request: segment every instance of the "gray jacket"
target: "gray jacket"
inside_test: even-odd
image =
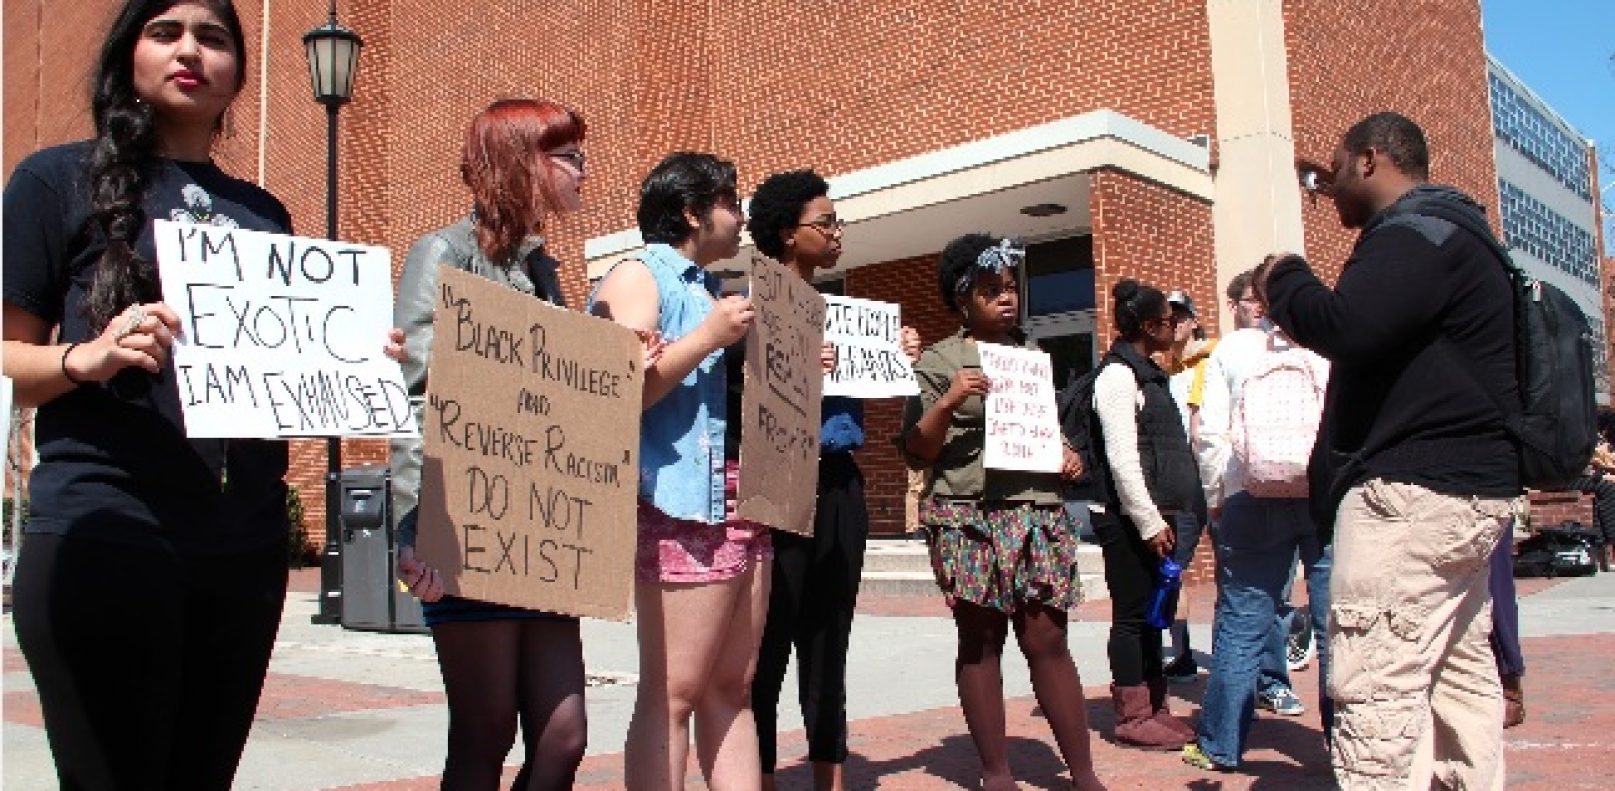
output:
[[[404,330],[407,359],[400,365],[419,427],[425,432],[424,408],[427,370],[433,335],[433,314],[438,301],[438,266],[451,266],[478,275],[521,292],[536,295],[556,305],[565,306],[557,274],[558,263],[544,252],[542,237],[529,236],[508,261],[494,262],[486,257],[476,243],[474,224],[470,216],[454,224],[425,234],[409,249],[398,286],[393,325]],[[397,517],[400,545],[414,544],[415,509],[419,499],[420,476],[423,463],[423,440],[419,438],[397,438],[390,442],[391,458],[392,513]]]

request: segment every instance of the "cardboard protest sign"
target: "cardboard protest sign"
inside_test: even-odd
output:
[[[1063,458],[1063,446],[1058,421],[1051,360],[1046,352],[995,344],[977,343],[982,372],[992,384],[985,405],[985,445],[983,463],[986,468],[1041,472],[1059,472]]]
[[[824,340],[834,345],[836,352],[836,367],[825,376],[824,395],[859,398],[880,398],[916,395],[920,391],[909,360],[900,347],[901,318],[899,306],[895,304],[841,296],[826,296]]]
[[[638,460],[643,378],[641,344],[630,330],[612,322],[561,309],[451,266],[441,266],[429,370],[416,553],[443,574],[446,593],[479,600],[583,616],[624,619],[630,611],[637,522]]]
[[[391,253],[385,248],[223,227],[157,220],[155,238],[164,301],[178,313],[183,330],[174,347],[174,362],[187,435],[194,438],[268,438],[310,436],[414,436],[416,429],[399,365],[381,354],[392,321]]]
[[[780,264],[761,258],[753,260],[750,282],[751,297],[757,320],[746,338],[745,379],[742,408],[741,455],[737,513],[740,517],[794,533],[811,535],[816,497],[823,379],[821,358],[826,300],[811,285]]]

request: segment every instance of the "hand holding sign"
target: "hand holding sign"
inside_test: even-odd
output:
[[[159,373],[166,363],[176,333],[180,328],[179,319],[166,304],[158,302],[131,306],[108,322],[102,333],[93,340],[75,344],[64,354],[60,365],[73,382],[105,382],[127,367],[139,367],[153,374]]]
[[[384,248],[260,232],[158,220],[156,224],[156,243],[165,302],[172,307],[181,329],[173,352],[187,434],[192,437],[413,436],[417,433],[399,368],[377,345],[391,327],[391,254]]]
[[[704,332],[711,341],[710,347],[715,349],[729,346],[743,338],[750,329],[756,316],[756,312],[749,298],[736,295],[729,295],[718,299],[711,312],[698,328],[698,332]]]
[[[742,413],[741,462],[737,511],[740,516],[779,529],[811,535],[816,498],[823,377],[821,360],[825,306],[825,299],[795,273],[770,260],[753,259],[750,291],[757,318],[747,339]]]
[[[826,395],[860,398],[878,398],[913,395],[919,392],[911,362],[919,347],[918,334],[901,326],[899,305],[841,296],[826,296],[824,339],[834,347],[835,363],[825,378],[824,391]]]

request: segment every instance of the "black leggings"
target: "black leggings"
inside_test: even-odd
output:
[[[1102,547],[1107,585],[1112,603],[1112,622],[1108,644],[1108,652],[1114,684],[1119,687],[1137,686],[1162,675],[1162,639],[1160,630],[1146,624],[1148,602],[1160,560],[1147,546],[1130,520],[1107,513],[1094,515],[1095,530]]]
[[[846,761],[846,659],[868,532],[868,519],[861,473],[850,454],[830,454],[821,459],[814,536],[806,537],[780,531],[772,533],[774,554],[770,605],[751,694],[763,773],[772,774],[777,762],[777,707],[792,647],[797,647],[799,698],[807,734],[809,761],[840,764]]]
[[[171,551],[47,534],[28,534],[24,540],[14,584],[15,628],[41,701],[48,738],[63,791],[95,790],[224,791],[230,788],[255,713],[279,623],[287,582],[285,543],[241,554],[202,557],[178,555]]]
[[[577,619],[560,617],[541,620],[512,619],[440,623],[432,627],[449,710],[448,751],[440,787],[446,791],[491,791],[498,789],[504,761],[512,746],[519,722],[525,749],[525,761],[511,788],[515,791],[570,789],[586,748],[587,732],[584,699],[585,677]]]

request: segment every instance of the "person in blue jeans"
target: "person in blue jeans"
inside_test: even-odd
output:
[[[1255,711],[1260,684],[1271,684],[1282,667],[1284,633],[1273,628],[1282,591],[1294,578],[1294,562],[1298,554],[1305,573],[1310,607],[1303,611],[1312,617],[1314,634],[1325,634],[1329,591],[1330,547],[1321,543],[1307,511],[1307,500],[1258,498],[1242,491],[1224,501],[1222,518],[1211,531],[1217,561],[1218,593],[1210,670],[1197,729],[1197,744],[1185,748],[1185,760],[1205,768],[1231,768],[1238,765]],[[1332,714],[1328,699],[1320,691],[1320,707],[1325,733],[1330,729]],[[1275,634],[1279,643],[1279,668],[1270,667]],[[1319,668],[1327,667],[1327,652],[1319,643]]]
[[[1321,411],[1323,385],[1328,379],[1327,363],[1314,354],[1294,347],[1279,330],[1266,323],[1259,327],[1237,330],[1224,339],[1208,361],[1199,428],[1201,473],[1216,520],[1211,532],[1217,564],[1218,593],[1213,634],[1213,656],[1194,743],[1184,747],[1183,760],[1202,769],[1226,769],[1238,766],[1256,707],[1264,666],[1272,677],[1284,672],[1286,630],[1274,628],[1299,558],[1307,579],[1310,613],[1315,633],[1326,633],[1331,552],[1321,541],[1305,496],[1305,450],[1311,446],[1309,431],[1299,458],[1299,478],[1291,488],[1273,472],[1273,463],[1289,434],[1318,416],[1258,412],[1277,403]],[[1261,379],[1267,394],[1275,381],[1291,383],[1278,399],[1257,399],[1252,383]],[[1281,362],[1299,376],[1288,380],[1271,379]],[[1326,699],[1319,707],[1327,733],[1333,713]],[[1319,667],[1327,673],[1327,655],[1320,645]],[[1299,390],[1310,386],[1312,407]]]

